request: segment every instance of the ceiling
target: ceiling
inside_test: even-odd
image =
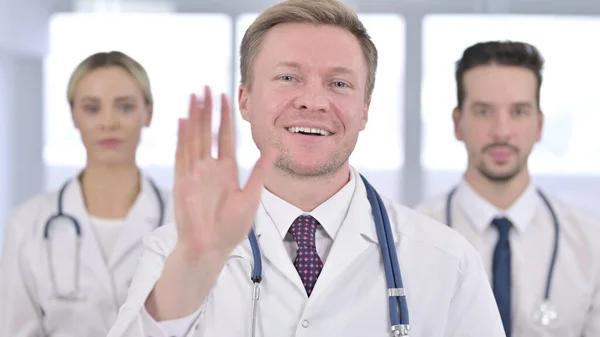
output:
[[[590,0],[342,0],[358,11],[363,12],[419,12],[506,13],[536,13],[600,15],[600,1]],[[34,6],[43,6],[54,12],[71,11],[75,8],[92,8],[92,4],[119,4],[127,11],[156,11],[168,8],[174,11],[185,12],[209,12],[234,13],[257,12],[279,1],[280,0],[18,0]],[[13,0],[0,0],[1,1],[15,1]]]

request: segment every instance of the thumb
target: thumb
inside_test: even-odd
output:
[[[254,167],[243,190],[244,198],[252,203],[256,202],[258,204],[260,199],[262,190],[264,186],[265,180],[268,175],[272,170],[276,159],[278,155],[278,150],[271,148],[261,150],[261,155]]]

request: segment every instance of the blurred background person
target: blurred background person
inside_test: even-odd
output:
[[[40,194],[24,202],[11,212],[6,224],[0,268],[0,336],[77,336],[104,337],[108,332],[126,295],[140,253],[142,236],[174,218],[170,192],[160,190],[150,178],[144,176],[136,162],[136,153],[143,128],[150,126],[153,113],[153,99],[149,79],[143,67],[128,55],[114,51],[91,55],[77,66],[70,79],[67,94],[74,125],[79,131],[87,154],[85,167],[57,191]]]
[[[527,161],[535,143],[541,140],[544,123],[544,114],[540,108],[540,93],[544,61],[537,48],[527,43],[490,41],[478,43],[466,49],[456,68],[457,105],[452,114],[456,139],[463,142],[468,154],[467,168],[457,186],[445,194],[424,202],[416,208],[464,234],[480,252],[489,276],[503,322],[507,337],[600,336],[600,219],[587,212],[548,195],[532,183]]]

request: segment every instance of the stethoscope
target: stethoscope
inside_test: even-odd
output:
[[[548,327],[558,319],[558,314],[557,309],[550,300],[550,293],[552,280],[556,262],[559,245],[559,222],[555,212],[547,197],[537,188],[537,192],[543,201],[552,216],[554,231],[554,241],[551,259],[545,287],[544,298],[532,315],[533,322],[545,327]],[[446,211],[446,224],[450,227],[452,227],[452,222],[451,205],[452,199],[458,189],[455,186],[449,193],[447,197],[445,209]]]
[[[46,243],[46,254],[48,261],[51,282],[54,293],[54,297],[60,300],[73,302],[80,300],[79,295],[79,280],[81,252],[81,226],[76,218],[64,212],[63,207],[63,202],[64,192],[71,181],[67,181],[61,188],[58,194],[57,213],[53,215],[46,221],[44,229],[44,239]],[[74,229],[76,237],[75,248],[76,250],[74,258],[74,285],[71,291],[64,293],[60,293],[57,284],[54,266],[52,256],[51,241],[50,232],[53,222],[61,219],[65,219],[70,222]],[[159,215],[158,228],[163,224],[165,213],[165,208],[164,201],[158,188],[154,182],[148,178],[148,180],[157,198],[159,209]]]
[[[389,298],[389,313],[391,324],[392,336],[408,336],[410,330],[408,309],[396,250],[391,248],[395,246],[394,245],[391,227],[388,215],[380,196],[361,174],[362,181],[363,181],[367,191],[367,196],[371,206],[384,266]],[[257,310],[257,304],[259,297],[259,287],[262,280],[262,260],[257,238],[253,229],[248,236],[252,252],[254,263],[250,278],[254,285],[253,290],[253,299],[251,311],[252,321],[252,336],[255,337],[256,330]]]

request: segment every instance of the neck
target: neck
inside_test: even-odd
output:
[[[512,179],[508,181],[497,182],[491,181],[485,177],[476,169],[468,169],[465,175],[465,181],[481,196],[490,203],[499,209],[506,210],[521,196],[530,183],[531,179],[526,167]]]
[[[346,163],[337,171],[330,175],[317,177],[306,177],[300,178],[292,176],[277,169],[271,174],[266,181],[265,187],[272,193],[276,195],[280,198],[306,212],[310,212],[334,195],[346,185],[350,178],[350,166]]]
[[[135,201],[141,189],[139,169],[134,165],[113,166],[92,164],[88,163],[80,178],[84,200],[88,213],[93,216],[112,219],[122,219],[128,214],[129,210]]]

